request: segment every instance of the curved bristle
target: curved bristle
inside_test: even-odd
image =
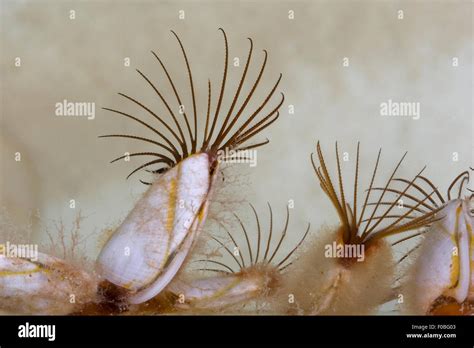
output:
[[[175,96],[178,105],[183,105],[181,98],[171,77],[166,67],[159,56],[153,51],[151,51],[151,52],[156,59],[157,59],[161,66],[169,82]],[[192,134],[187,115],[185,111],[183,111],[183,114],[185,122],[186,127],[188,131],[191,141],[191,143],[193,138]],[[188,152],[183,152],[182,156],[187,156]]]
[[[138,167],[128,174],[127,179],[135,173],[139,171],[139,170],[154,164],[162,163],[166,163],[166,161],[162,159],[157,159],[159,160],[154,160],[146,163]]]
[[[212,81],[208,80],[208,99],[207,108],[206,119],[204,135],[204,141],[203,143],[204,145],[208,138],[208,136],[209,123],[211,108],[211,82]]]
[[[282,266],[296,251],[300,246],[303,242],[308,234],[310,230],[310,225],[308,222],[308,226],[303,236],[295,247],[276,265],[279,267],[280,271],[282,271],[290,265],[292,264],[291,262],[284,266]]]
[[[262,110],[266,105],[275,91],[281,79],[282,75],[280,73],[280,76],[276,83],[264,101],[257,109],[244,123],[239,129],[232,134],[223,146],[219,146],[231,129],[231,127],[236,123],[231,123],[222,136],[217,139],[212,148],[217,149],[228,148],[232,148],[247,141],[247,140],[263,130],[276,120],[279,116],[278,110],[284,102],[284,94],[281,92],[281,100],[278,105],[258,123],[248,128],[250,124]],[[271,118],[271,117],[276,114],[275,118],[269,122],[265,123],[264,122]]]
[[[428,226],[444,217],[435,216],[443,207],[446,202],[452,199],[451,192],[457,184],[459,185],[456,198],[461,198],[462,191],[465,184],[469,182],[469,171],[464,171],[453,179],[446,192],[446,197],[442,196],[438,189],[431,180],[419,174],[411,181],[400,178],[392,180],[408,184],[404,190],[394,189],[388,189],[386,190],[398,195],[395,202],[402,198],[407,199],[408,203],[403,203],[404,208],[408,209],[407,213],[400,215],[389,216],[398,219],[386,228],[389,229],[399,222],[404,219],[412,219],[411,223],[415,226]],[[386,205],[393,206],[393,202],[380,202],[380,205]],[[431,189],[431,193],[421,186],[425,183]],[[407,223],[399,226],[405,229],[411,225]],[[421,214],[416,216],[408,215],[413,212],[417,212]],[[394,233],[385,231],[382,235],[390,235]],[[422,181],[418,185],[414,181],[418,179]],[[401,242],[407,240],[411,237],[402,238]],[[413,192],[409,194],[407,189],[413,189]],[[420,235],[424,232],[421,232],[412,236]],[[373,188],[373,190],[380,190],[380,188]],[[385,218],[382,215],[379,219]],[[417,197],[420,193],[422,197]]]
[[[139,153],[132,153],[124,155],[123,155],[112,160],[110,163],[113,163],[119,160],[130,157],[141,156],[153,156],[158,157],[165,160],[169,158],[166,157],[161,154],[153,152],[141,152]]]
[[[267,262],[270,263],[271,263],[281,246],[282,243],[286,235],[288,227],[289,219],[289,209],[287,205],[287,212],[285,224],[283,231],[282,231],[280,239],[276,247]]]
[[[353,205],[353,210],[351,214],[352,216],[352,226],[356,226],[357,212],[357,198],[358,186],[359,166],[360,146],[360,142],[358,142],[357,145],[356,162],[356,166],[354,184]],[[350,205],[349,208],[350,210]]]
[[[209,272],[207,271],[213,272],[227,274],[232,274],[232,273],[227,271],[218,269],[204,268],[200,268],[196,270],[203,271]]]
[[[171,168],[184,159],[193,154],[203,152],[211,153],[212,158],[217,158],[218,152],[229,150],[242,151],[256,148],[268,144],[268,140],[249,145],[245,144],[275,122],[279,115],[279,109],[285,100],[282,92],[280,102],[265,115],[264,110],[272,98],[281,81],[282,75],[280,74],[277,80],[264,99],[254,112],[247,113],[247,106],[254,96],[261,81],[267,63],[268,53],[264,50],[264,57],[262,65],[254,82],[242,103],[238,106],[241,93],[247,77],[252,58],[254,46],[252,39],[248,38],[250,45],[245,66],[227,112],[223,113],[222,107],[226,93],[229,65],[229,45],[225,31],[219,27],[224,39],[224,70],[219,94],[215,111],[212,113],[211,96],[211,80],[207,84],[207,105],[202,136],[198,134],[200,118],[197,103],[195,84],[189,58],[182,41],[175,31],[171,30],[172,35],[176,38],[184,60],[191,94],[193,114],[192,127],[186,110],[180,108],[184,105],[183,100],[170,73],[160,57],[154,51],[150,51],[159,63],[167,79],[183,117],[178,117],[173,110],[175,109],[149,77],[137,68],[137,72],[153,90],[167,110],[169,115],[166,119],[159,115],[139,100],[123,93],[118,94],[127,99],[152,116],[160,125],[166,129],[167,135],[161,132],[150,124],[135,116],[110,108],[103,109],[133,120],[145,126],[159,137],[160,141],[155,141],[147,138],[134,135],[118,135],[101,136],[101,138],[112,137],[119,137],[140,140],[157,145],[170,154],[168,167]],[[140,170],[151,164],[147,163],[136,169]],[[185,136],[184,127],[188,131]],[[142,151],[143,154],[150,151]]]
[[[123,116],[132,119],[146,127],[151,130],[161,138],[166,139],[165,135],[164,135],[156,129],[145,122],[133,116],[123,112],[116,110],[108,108],[102,108],[105,110],[113,112],[115,114]],[[175,160],[179,160],[179,154],[174,147],[167,146],[160,142],[153,141],[149,139],[146,140],[147,141],[161,147],[169,152],[174,156]],[[145,141],[142,137],[131,135],[103,135],[98,138],[111,137],[122,137],[136,139],[140,139]],[[166,143],[169,143],[169,140],[166,140]]]
[[[422,180],[430,186],[433,191],[443,204],[446,202],[439,191],[429,179],[421,175],[419,175],[418,178]]]
[[[256,210],[252,204],[250,204],[250,208],[251,207],[255,217],[257,225],[257,252],[255,260],[256,263],[258,263],[260,251],[261,235],[261,229],[260,220],[256,211]]]
[[[227,233],[236,249],[239,250],[240,262],[236,257],[222,241],[215,237],[210,237],[215,241],[226,250],[226,251],[233,259],[238,266],[240,272],[253,266],[260,265],[272,265],[281,272],[291,264],[291,257],[302,244],[309,232],[310,228],[309,224],[303,236],[297,244],[291,251],[284,255],[277,257],[279,251],[287,234],[289,222],[289,210],[288,206],[285,224],[280,235],[280,239],[274,249],[271,244],[273,229],[273,213],[270,204],[268,203],[270,217],[269,221],[266,246],[263,258],[260,257],[261,240],[262,242],[260,218],[255,208],[250,204],[256,220],[257,232],[256,240],[250,237],[247,229],[240,217],[234,214],[237,221],[241,227],[247,249],[248,262],[245,261],[240,251],[242,249],[225,226],[221,224]],[[220,262],[209,260],[198,260],[195,262],[211,262],[216,264],[220,263],[224,268],[233,270],[230,266]],[[257,249],[257,253],[253,254],[255,249]],[[273,261],[276,259],[280,259],[280,261]]]
[[[252,250],[250,243],[249,237],[245,227],[240,218],[235,214],[234,215],[235,217],[238,221],[241,227],[245,237],[247,245],[247,249],[248,251],[250,264],[252,264],[254,263]]]
[[[424,210],[417,206],[405,203],[403,203],[403,207],[406,208],[410,209],[419,213],[424,214],[428,213],[429,211]],[[383,206],[392,205],[393,203],[393,201],[385,201],[383,202],[376,202],[378,203],[372,202],[368,203],[367,206],[374,206],[378,205],[379,206]],[[360,221],[362,222],[366,222],[370,219],[367,218],[362,220]]]
[[[437,208],[436,206],[432,206],[425,202],[420,200],[414,196],[407,193],[406,191],[411,187],[412,183],[413,182],[409,182],[404,191],[401,191],[397,189],[390,188],[386,188],[384,192],[389,192],[398,194],[397,198],[392,202],[390,209],[386,212],[385,211],[384,216],[389,214],[388,213],[397,203],[400,199],[405,198],[409,199],[415,202],[431,211],[435,210]],[[380,187],[379,187],[375,187],[370,190],[376,191],[380,191],[385,189]],[[430,194],[427,193],[425,196],[428,200],[430,199],[434,192]]]
[[[419,191],[423,196],[427,196],[428,194],[425,190],[418,185],[414,183],[412,183],[411,186],[415,189]],[[437,207],[443,204],[443,202],[439,203],[438,203],[431,197],[429,197],[429,201],[436,207]],[[410,181],[407,180],[403,178],[394,178],[393,181],[398,181],[402,182],[406,184],[410,184]]]
[[[407,154],[407,152],[405,152],[401,159],[397,164],[390,177],[387,181],[385,186],[383,187],[382,192],[377,202],[377,204],[373,210],[369,219],[362,234],[362,238],[366,237],[369,234],[373,231],[382,220],[380,218],[372,227],[371,224],[372,220],[378,208],[378,203],[381,202],[384,196],[387,191],[392,180]],[[384,215],[388,214],[393,208],[397,203],[398,199],[393,201],[389,208],[385,211]],[[372,190],[371,188],[367,193],[368,196]],[[423,168],[421,172],[418,175],[425,169]]]
[[[147,76],[142,73],[139,69],[135,69],[147,82],[152,88],[159,97],[165,106],[173,120],[180,135],[180,137],[178,141],[181,147],[183,154],[187,154],[187,146],[185,137],[181,127],[174,113],[169,104],[158,89],[155,86]]]
[[[176,33],[172,30],[171,31],[177,40],[181,49],[186,65],[190,86],[192,97],[193,110],[194,126],[194,137],[191,137],[192,148],[191,152],[194,153],[196,152],[197,136],[197,118],[196,103],[194,86],[191,69],[190,66],[185,49],[180,39]]]
[[[423,230],[425,231],[418,232],[408,236],[400,239],[390,244],[393,246],[397,245],[404,242],[420,236],[426,233],[427,233],[428,230]]]
[[[267,202],[267,205],[269,209],[269,229],[266,247],[264,256],[263,261],[267,260],[267,256],[270,249],[271,239],[272,239],[273,225],[273,214],[271,206],[269,202]]]
[[[350,225],[350,220],[347,211],[347,205],[344,193],[344,187],[343,183],[342,176],[340,161],[338,147],[337,141],[335,144],[336,159],[337,165],[337,172],[339,185],[340,199],[342,211],[342,214],[346,220],[345,223],[349,228]],[[349,233],[349,237],[351,237],[350,235]],[[350,233],[350,231],[347,232]]]
[[[214,130],[216,126],[224,94],[226,84],[228,67],[228,44],[227,37],[224,30],[221,28],[218,29],[223,33],[224,41],[225,52],[224,65],[224,69],[218,101],[215,112],[208,139],[205,139],[203,143],[203,148],[207,148],[211,141]]]
[[[234,260],[236,262],[240,270],[243,266],[243,264],[241,264],[235,256],[227,247],[227,246],[218,239],[214,237],[210,237],[214,240],[221,245]]]
[[[242,76],[235,94],[231,105],[228,111],[221,128],[225,130],[227,126],[238,99],[242,88],[249,68],[253,50],[253,42],[251,38],[248,38],[250,45],[249,51]],[[226,46],[226,51],[227,49],[227,44]]]
[[[256,148],[267,144],[269,143],[269,140],[267,139],[264,141],[259,143],[246,146],[244,147],[238,148],[234,151],[243,151]]]
[[[225,264],[221,262],[213,260],[209,260],[201,259],[200,260],[196,260],[196,262],[208,262],[216,264],[224,267],[229,270],[230,273],[235,273],[233,269]]]
[[[241,261],[241,263],[239,263],[236,259],[236,261],[239,265],[241,269],[246,267],[245,261],[240,250],[239,246],[236,242],[232,235],[224,225],[220,223],[220,224],[224,229],[231,240],[235,248],[239,251],[238,254]]]
[[[367,192],[362,209],[361,213],[358,220],[357,226],[360,226],[366,210],[366,208],[369,204],[368,201],[374,182],[378,168],[380,162],[381,154],[382,149],[379,149],[374,167],[371,178],[368,191]],[[380,203],[379,201],[378,204]]]
[[[456,197],[459,198],[461,197],[463,186],[465,182],[469,182],[469,173],[468,171],[464,171],[455,178],[452,182],[448,188],[447,193],[448,201],[451,200],[451,192],[453,188],[460,179],[461,179],[461,184],[460,182],[458,193]]]
[[[169,131],[177,140],[179,142],[180,140],[176,133],[173,130],[166,122],[150,109],[142,103],[137,100],[134,98],[127,95],[123,93],[117,93],[121,96],[131,101],[139,106],[143,109],[145,110],[151,115]],[[158,133],[173,150],[174,153],[179,153],[178,149],[175,147],[173,143],[169,138],[158,132]]]
[[[317,151],[319,162],[321,165],[321,167],[317,167],[315,161],[311,155],[311,162],[320,182],[321,187],[326,194],[327,194],[335,208],[341,221],[344,233],[344,240],[349,241],[351,237],[351,234],[354,228],[350,226],[347,214],[344,213],[344,208],[341,206],[346,204],[346,201],[341,202],[337,194],[328,171],[324,157],[320,146],[320,142],[318,140],[317,145]],[[341,186],[342,184],[342,179],[340,175],[337,176],[340,178]]]

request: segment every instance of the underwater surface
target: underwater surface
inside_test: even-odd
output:
[[[126,315],[237,314],[329,315],[472,314],[474,302],[472,204],[473,131],[472,110],[472,10],[470,3],[410,2],[244,1],[88,1],[2,1],[2,48],[0,268],[0,310],[2,314]]]

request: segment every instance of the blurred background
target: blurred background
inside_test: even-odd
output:
[[[267,218],[266,202],[272,203],[276,226],[283,226],[286,203],[291,202],[290,245],[296,243],[310,221],[314,234],[322,224],[337,224],[337,215],[320,188],[309,160],[319,139],[331,169],[335,172],[334,142],[338,140],[341,153],[348,153],[343,165],[349,191],[352,184],[357,142],[361,143],[361,189],[367,187],[379,147],[383,149],[379,173],[380,183],[387,178],[404,152],[409,152],[398,173],[409,179],[427,164],[426,174],[443,192],[455,176],[473,164],[472,65],[473,43],[472,3],[468,1],[174,1],[13,1],[1,0],[1,128],[0,193],[3,224],[32,232],[31,241],[46,239],[45,228],[62,221],[67,231],[73,228],[79,212],[83,215],[81,234],[87,237],[87,255],[95,259],[103,232],[119,224],[146,188],[137,180],[151,178],[144,171],[125,180],[126,175],[143,161],[108,163],[125,152],[153,150],[150,146],[125,139],[97,139],[102,134],[124,133],[151,136],[143,127],[100,108],[109,107],[140,115],[145,119],[150,116],[116,93],[123,92],[135,97],[158,112],[164,110],[157,96],[134,69],[140,68],[169,100],[174,100],[171,88],[150,49],[161,55],[190,111],[191,102],[185,64],[179,47],[170,30],[175,30],[183,42],[193,71],[200,120],[205,116],[207,100],[207,78],[213,83],[213,107],[222,74],[224,54],[223,38],[218,28],[223,27],[228,35],[230,60],[228,93],[224,98],[223,110],[227,110],[243,69],[249,46],[248,36],[254,39],[254,53],[243,95],[256,77],[266,48],[269,54],[266,70],[250,108],[258,106],[282,72],[283,78],[278,90],[285,93],[280,119],[259,136],[259,140],[269,139],[271,143],[259,149],[257,166],[235,165],[229,168],[224,185],[234,183],[243,198],[235,199],[230,191],[219,198],[224,202],[242,202],[231,207],[245,219],[252,219],[252,212],[242,199],[252,203]],[[55,116],[55,105],[64,101],[96,103],[95,118]],[[380,104],[389,101],[420,103],[420,118],[380,116]],[[268,106],[274,106],[280,100],[277,93]],[[236,57],[240,60],[240,66],[233,66]]]

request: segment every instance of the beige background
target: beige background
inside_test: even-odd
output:
[[[240,192],[266,217],[266,201],[273,203],[277,226],[282,225],[286,201],[295,200],[291,228],[295,241],[310,221],[315,234],[321,224],[337,222],[335,213],[320,189],[310,164],[309,156],[319,138],[330,162],[334,165],[334,142],[338,139],[342,151],[348,151],[351,160],[345,164],[348,174],[352,173],[356,141],[361,140],[361,177],[367,181],[379,147],[384,148],[380,179],[384,178],[405,151],[410,151],[400,173],[406,176],[414,175],[424,164],[428,165],[427,174],[444,190],[453,177],[473,163],[472,80],[472,3],[468,1],[427,2],[363,1],[10,1],[1,0],[1,33],[1,205],[14,225],[25,226],[32,212],[39,211],[42,221],[33,220],[33,231],[38,241],[44,238],[44,223],[61,220],[70,225],[78,210],[87,216],[82,227],[84,235],[91,234],[88,255],[94,259],[97,252],[96,241],[103,230],[119,223],[145,188],[138,181],[140,175],[125,181],[126,174],[134,168],[130,163],[107,164],[126,150],[144,150],[143,145],[123,140],[98,140],[97,135],[118,132],[144,132],[131,121],[115,117],[99,108],[105,106],[131,111],[136,109],[115,93],[121,91],[137,97],[160,110],[160,105],[152,91],[133,69],[138,68],[154,79],[168,97],[170,92],[159,66],[149,51],[156,50],[163,58],[189,102],[184,63],[176,42],[169,30],[174,29],[182,39],[191,61],[202,115],[205,106],[208,76],[216,87],[222,73],[223,43],[218,28],[223,26],[228,35],[231,58],[238,57],[244,62],[248,48],[246,37],[253,37],[255,45],[253,64],[249,76],[254,77],[261,60],[263,47],[269,51],[268,65],[258,97],[262,98],[281,71],[283,78],[280,89],[287,96],[279,119],[261,138],[268,137],[272,142],[258,151],[258,166],[242,170],[246,179],[237,184]],[[421,120],[381,117],[378,105],[388,100],[421,102]],[[54,104],[63,100],[96,102],[96,119],[55,117]],[[230,80],[235,86],[243,65],[239,68],[230,67]],[[250,216],[248,207],[241,205],[238,211],[243,216]],[[77,199],[77,208],[73,212],[69,207],[69,199]],[[350,57],[350,67],[342,67],[342,57]],[[13,154],[18,151],[22,153],[22,162],[15,162]],[[131,57],[131,67],[124,67],[123,57]],[[178,10],[185,10],[185,20],[178,20]],[[14,67],[14,57],[21,57],[21,67]],[[452,57],[459,57],[459,67],[452,67]],[[289,104],[295,105],[295,115],[288,115]],[[69,20],[69,10],[76,10],[76,19]],[[459,161],[452,162],[452,152],[459,152]],[[398,20],[396,12],[404,10],[404,20]],[[288,20],[289,10],[294,10],[295,20]]]

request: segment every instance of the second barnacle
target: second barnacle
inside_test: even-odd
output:
[[[421,172],[417,174],[413,180],[407,180],[404,188],[398,193],[390,188],[395,175],[405,156],[398,163],[384,186],[380,188],[373,186],[379,165],[381,151],[379,151],[371,178],[362,206],[358,206],[359,166],[359,144],[357,150],[354,179],[354,187],[351,200],[347,199],[347,193],[344,189],[344,185],[338,147],[336,142],[337,181],[335,185],[326,164],[319,142],[317,146],[317,157],[319,164],[312,159],[313,166],[322,190],[330,200],[337,212],[340,222],[339,226],[332,228],[322,228],[312,241],[308,242],[304,251],[294,263],[294,270],[285,280],[283,287],[283,297],[279,304],[282,311],[295,314],[368,314],[392,297],[392,288],[395,278],[395,263],[393,259],[391,243],[386,238],[422,228],[433,222],[435,211],[415,217],[418,207],[433,194],[428,194],[420,199],[416,199],[412,206],[406,205],[399,211],[398,201],[410,187]],[[376,191],[382,191],[374,203],[370,199]],[[292,296],[294,302],[285,301],[285,296]],[[388,199],[388,193],[396,194]]]
[[[238,310],[237,305],[243,305],[259,300],[272,302],[272,298],[281,286],[285,271],[292,263],[292,256],[302,243],[308,234],[310,227],[309,225],[298,243],[291,248],[289,252],[283,254],[279,253],[287,238],[290,214],[287,206],[285,225],[274,240],[273,211],[268,203],[269,213],[268,231],[265,236],[262,232],[260,218],[253,206],[251,206],[256,222],[256,233],[249,233],[247,228],[240,218],[235,215],[246,243],[239,243],[236,238],[236,232],[232,233],[222,224],[226,234],[229,239],[229,243],[224,243],[221,238],[211,237],[223,250],[224,254],[230,258],[230,263],[223,260],[207,259],[197,260],[206,266],[202,270],[216,273],[216,276],[198,277],[188,275],[173,281],[167,289],[177,296],[176,307],[187,311],[214,312],[231,307],[234,311]],[[271,307],[265,311],[272,311]]]

